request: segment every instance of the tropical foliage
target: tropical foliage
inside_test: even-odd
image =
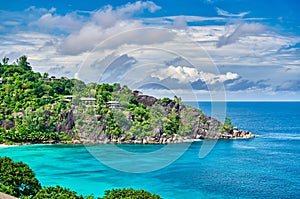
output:
[[[62,96],[71,94],[74,83],[75,80],[70,80],[65,78],[55,79],[48,78],[48,74],[41,75],[40,73],[33,72],[26,56],[23,56],[16,60],[17,63],[8,64],[9,59],[5,57],[0,65],[0,76],[1,80],[0,89],[0,128],[0,142],[12,143],[15,142],[37,142],[47,140],[60,140],[69,139],[67,136],[58,134],[54,124],[57,122],[57,118],[67,107],[66,103],[62,102]]]
[[[108,137],[119,138],[123,136],[130,137],[137,137],[142,138],[146,136],[154,136],[155,132],[167,135],[183,135],[190,134],[196,124],[191,122],[197,121],[197,117],[201,119],[197,122],[205,128],[208,128],[207,120],[203,114],[190,107],[182,105],[181,99],[175,96],[173,100],[166,98],[156,100],[155,103],[150,106],[143,103],[136,97],[142,93],[130,90],[126,85],[122,86],[118,83],[112,84],[100,84],[92,83],[86,84],[79,80],[73,79],[49,77],[47,73],[41,74],[37,72],[33,72],[30,64],[26,56],[22,56],[10,65],[8,57],[3,58],[0,64],[0,143],[18,143],[22,142],[39,143],[45,141],[55,142],[72,140],[79,132],[85,132],[89,135],[94,132],[102,132]],[[65,115],[75,106],[77,114],[75,123],[67,133],[60,128],[63,124],[67,123]],[[92,98],[96,101],[91,107],[81,102],[81,98]],[[219,128],[223,131],[230,131],[232,128],[231,122],[227,119],[224,125]],[[112,102],[117,102],[119,107],[113,109],[107,105]],[[66,100],[66,96],[73,96],[71,101]],[[96,115],[98,119],[94,121]]]
[[[33,172],[29,167],[29,166],[21,162],[15,162],[11,159],[7,157],[2,157],[4,158],[0,158],[0,191],[17,197],[26,196],[32,196],[36,194],[41,188],[40,184],[36,178]]]
[[[74,191],[69,190],[71,189],[60,187],[62,186],[58,186],[54,187],[45,187],[38,192],[35,196],[31,197],[33,199],[70,199],[84,199],[84,197],[80,195],[79,195]]]
[[[160,199],[162,198],[158,195],[149,193],[149,192],[142,190],[135,190],[131,188],[127,189],[126,188],[124,189],[114,189],[105,191],[105,196],[101,199]]]

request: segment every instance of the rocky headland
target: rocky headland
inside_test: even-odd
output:
[[[18,64],[14,63],[10,64],[6,63],[0,66],[0,100],[0,144],[48,143],[113,143],[158,144],[188,142],[201,139],[248,139],[256,136],[248,131],[240,130],[232,125],[231,121],[227,117],[223,123],[206,115],[201,110],[185,105],[176,95],[173,100],[168,98],[158,99],[151,96],[145,95],[138,91],[133,91],[126,86],[115,83],[111,85],[107,84],[85,83],[77,79],[57,78],[48,74],[41,74],[32,70],[26,56],[22,56],[23,63]]]
[[[77,126],[77,132],[71,141],[67,141],[63,143],[72,143],[76,144],[80,143],[89,144],[103,143],[105,144],[109,143],[144,144],[164,144],[171,143],[192,142],[196,140],[207,139],[247,139],[254,138],[256,135],[248,131],[241,130],[236,127],[225,124],[215,119],[204,114],[200,111],[198,109],[187,106],[174,100],[168,99],[163,102],[151,96],[134,93],[137,102],[150,109],[154,107],[163,111],[165,116],[173,113],[179,116],[179,120],[182,126],[186,125],[190,127],[184,132],[171,134],[167,134],[164,130],[163,125],[158,124],[154,124],[152,131],[146,135],[140,134],[133,134],[130,132],[130,128],[125,126],[121,127],[124,132],[119,135],[109,134],[105,133],[105,129],[108,128],[108,124],[99,122],[103,119],[103,115],[96,114],[84,119],[86,120],[84,125],[80,126],[76,125],[76,119],[82,117],[78,107],[74,106],[69,110],[60,116],[66,121],[58,126],[58,131],[62,133],[66,133],[70,135],[74,135],[74,128]],[[132,113],[127,113],[127,119],[134,123],[135,118]],[[96,124],[97,126],[88,130],[86,129]],[[122,109],[116,111],[124,112]]]

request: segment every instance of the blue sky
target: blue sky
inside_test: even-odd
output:
[[[163,0],[155,1],[111,1],[95,0],[81,1],[75,0],[63,1],[45,0],[41,1],[15,0],[6,2],[0,10],[0,40],[1,46],[0,57],[8,56],[12,61],[24,54],[28,56],[30,62],[35,70],[60,76],[77,77],[87,81],[100,81],[112,82],[117,81],[133,87],[142,88],[145,93],[160,96],[176,94],[187,100],[191,100],[191,92],[203,100],[209,100],[216,92],[218,87],[224,89],[227,100],[300,100],[300,23],[299,0],[211,0],[167,1]]]

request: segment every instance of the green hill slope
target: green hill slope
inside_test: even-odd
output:
[[[184,105],[177,96],[172,100],[168,98],[158,99],[143,94],[137,91],[130,90],[127,86],[116,83],[112,85],[91,83],[87,84],[79,80],[73,79],[51,77],[47,74],[41,74],[32,70],[26,56],[22,56],[14,64],[8,64],[8,59],[4,58],[0,66],[0,143],[41,143],[48,142],[52,143],[59,142],[94,143],[165,143],[182,142],[202,138],[216,139],[223,138],[253,138],[253,134],[233,128],[228,118],[224,124],[203,114],[200,110]]]

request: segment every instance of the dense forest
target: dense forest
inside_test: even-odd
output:
[[[60,115],[61,111],[68,106],[60,100],[63,95],[71,94],[73,85],[75,80],[71,80],[62,78],[58,81],[45,81],[45,79],[54,80],[56,77],[51,77],[46,73],[42,75],[37,72],[33,72],[26,56],[22,56],[13,63],[9,64],[9,59],[5,57],[0,65],[0,142],[34,142],[51,139],[56,140],[65,140],[70,138],[64,134],[58,134],[54,125],[57,121],[57,117]]]
[[[58,78],[45,73],[34,72],[26,56],[22,56],[13,63],[9,63],[9,59],[5,57],[0,64],[0,143],[32,143],[72,141],[76,140],[80,142],[103,143],[115,142],[120,143],[160,143],[181,142],[185,139],[243,137],[249,138],[253,134],[235,129],[228,118],[222,123],[213,118],[204,115],[200,110],[184,105],[179,97],[158,99],[145,95],[138,91],[132,91],[127,86],[116,83],[112,85],[92,83],[86,84],[80,80],[63,77]]]

